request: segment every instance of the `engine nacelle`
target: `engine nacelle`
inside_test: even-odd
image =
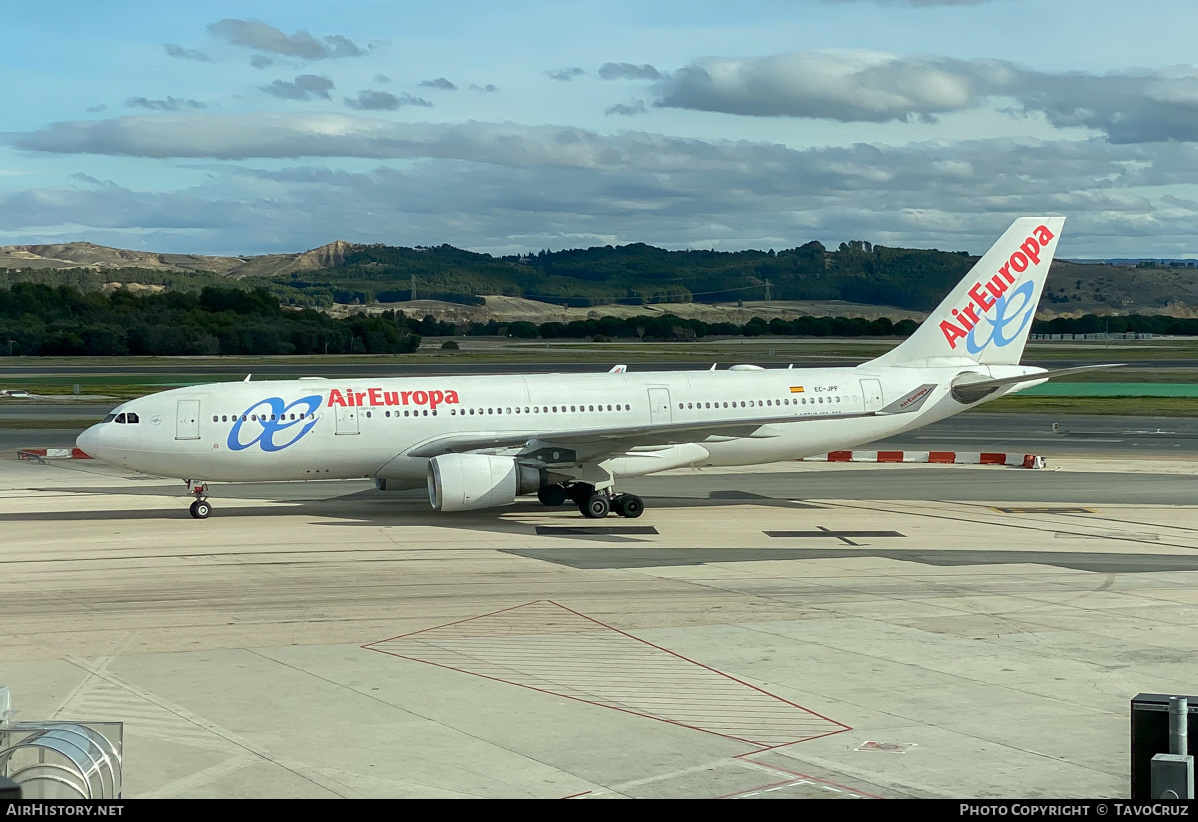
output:
[[[535,493],[543,483],[542,469],[519,464],[514,458],[475,454],[447,454],[430,459],[428,471],[428,489],[430,502],[435,510],[449,512],[471,510],[507,505],[513,503],[517,495]]]

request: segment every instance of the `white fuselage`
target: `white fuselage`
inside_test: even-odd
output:
[[[866,365],[854,368],[786,369],[577,374],[416,377],[353,380],[311,379],[213,384],[172,390],[134,400],[114,409],[115,420],[93,426],[79,437],[78,446],[99,459],[149,474],[217,482],[364,478],[373,477],[413,486],[425,483],[429,458],[406,456],[421,446],[446,437],[524,434],[551,443],[556,432],[766,418],[772,421],[753,436],[704,436],[688,442],[684,436],[667,445],[634,448],[609,460],[613,476],[632,476],[685,466],[743,465],[789,460],[877,440],[939,420],[967,408],[949,395],[949,382],[964,370],[989,377],[1034,373],[1042,369],[1019,366],[886,367]],[[922,384],[935,384],[932,394],[916,413],[834,419],[833,415],[878,410]],[[133,414],[138,422],[117,422]]]

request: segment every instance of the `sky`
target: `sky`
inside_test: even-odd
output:
[[[335,240],[410,246],[450,245],[498,255],[641,242],[674,249],[764,249],[861,239],[884,245],[983,252],[1017,215],[1066,215],[1059,255],[1072,258],[1198,257],[1198,67],[1193,63],[1198,4],[1188,0],[662,0],[464,2],[460,0],[248,0],[178,4],[144,0],[5,2],[0,60],[0,245],[82,241],[157,252],[244,255],[307,250]]]

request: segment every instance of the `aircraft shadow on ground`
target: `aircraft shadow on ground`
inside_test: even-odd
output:
[[[1159,554],[1122,554],[1099,552],[1078,552],[890,549],[863,545],[856,548],[782,548],[698,549],[649,546],[641,548],[612,548],[600,549],[588,547],[507,549],[500,552],[585,570],[683,566],[731,562],[835,559],[874,557],[941,567],[1030,564],[1105,574],[1198,571],[1198,556]]]
[[[652,511],[691,508],[717,509],[722,507],[751,505],[775,508],[818,509],[822,506],[737,491],[713,491],[701,496],[676,496],[646,497],[646,515],[636,520],[626,520],[613,515],[603,520],[586,519],[571,505],[550,508],[532,500],[520,500],[511,506],[447,514],[431,511],[424,491],[381,492],[374,490],[363,490],[321,499],[288,498],[282,494],[262,499],[260,492],[254,494],[263,504],[222,506],[219,494],[210,497],[215,519],[275,517],[320,517],[313,525],[339,527],[424,527],[533,536],[537,525],[578,526],[579,531],[562,535],[581,540],[601,539],[605,542],[644,542],[629,535],[620,535],[620,528],[652,525]],[[174,486],[128,487],[97,487],[93,486],[32,489],[56,494],[150,496],[176,499],[178,507],[147,509],[143,508],[60,511],[26,511],[0,514],[0,523],[13,522],[153,521],[191,520],[187,510],[188,497]],[[537,517],[538,523],[523,522],[512,517]],[[580,531],[586,527],[596,532],[590,534]]]

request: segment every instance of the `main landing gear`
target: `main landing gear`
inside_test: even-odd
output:
[[[644,510],[644,503],[640,497],[632,494],[613,493],[610,489],[597,490],[589,483],[574,482],[567,484],[555,484],[542,487],[538,492],[538,499],[547,506],[557,507],[569,500],[576,504],[583,516],[594,519],[601,519],[613,512],[619,516],[630,518],[640,517]]]
[[[192,517],[198,519],[206,519],[212,514],[212,507],[207,500],[207,492],[208,488],[206,483],[188,480],[188,492],[196,497],[189,507],[189,512]]]

